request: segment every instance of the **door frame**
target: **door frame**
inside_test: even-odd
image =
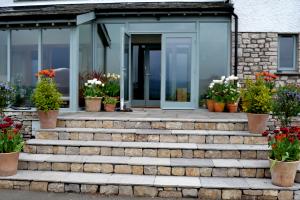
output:
[[[197,74],[196,59],[196,45],[197,43],[196,38],[196,34],[194,33],[166,33],[162,35],[162,55],[161,62],[162,60],[161,67],[161,109],[196,109],[198,105],[197,102],[198,92],[196,91],[198,87],[197,86],[197,82],[199,75]],[[191,60],[191,83],[190,100],[191,101],[187,102],[166,101],[166,66],[166,46],[167,38],[190,38],[192,39]]]

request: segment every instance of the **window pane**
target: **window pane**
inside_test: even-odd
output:
[[[6,31],[0,31],[0,81],[4,82],[7,81],[7,38],[8,32]]]
[[[91,72],[93,69],[93,64],[92,57],[93,59],[92,50],[93,46],[92,41],[92,25],[90,24],[79,25],[79,65],[80,73],[82,73]]]
[[[294,54],[294,45],[295,41],[294,37],[290,36],[289,37],[285,36],[281,36],[280,38],[279,36],[279,45],[280,49],[279,56],[279,68],[286,69],[294,69],[294,59],[295,61]]]
[[[56,75],[55,79],[59,90],[63,95],[65,97],[69,97],[69,88],[70,66],[70,29],[46,29],[48,30],[43,30],[42,35],[42,65],[43,69],[48,69],[50,68],[55,69]]]
[[[25,96],[25,102],[21,102],[27,106],[31,105],[30,104],[30,94],[33,88],[35,87],[37,79],[34,75],[38,72],[38,38],[39,30],[12,30],[11,35],[11,82],[19,87],[22,92]]]
[[[166,101],[190,102],[191,86],[191,64],[192,56],[191,58],[192,42],[192,38],[167,38],[166,43]]]

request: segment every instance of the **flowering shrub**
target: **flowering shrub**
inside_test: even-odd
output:
[[[275,83],[274,81],[278,78],[275,74],[265,71],[261,72],[256,74],[256,79],[262,78],[265,82],[266,86],[272,91],[275,87]]]
[[[97,78],[93,78],[95,79],[89,80],[85,83],[84,92],[84,96],[87,97],[102,97],[103,95],[103,88],[105,85],[101,81],[96,79]]]
[[[226,78],[223,75],[220,80],[214,80],[210,83],[207,94],[209,94],[206,96],[210,97],[217,102],[235,102],[238,100],[239,96],[239,90],[238,92],[239,83],[235,82],[238,80],[238,77],[232,75]]]
[[[273,100],[273,105],[272,107],[273,115],[277,117],[281,123],[281,126],[286,127],[290,126],[291,124],[291,118],[295,116],[297,116],[300,111],[300,87],[294,84],[290,84],[286,86],[282,86],[278,88],[275,96]]]
[[[14,123],[14,122],[11,118],[7,117],[3,117],[5,118],[0,118],[0,153],[20,152],[22,150],[24,143],[20,130],[22,128],[22,124],[20,123]]]
[[[106,96],[113,97],[119,97],[120,93],[120,82],[119,84],[120,75],[112,73],[108,73],[103,75],[104,79],[105,86],[104,87],[104,93]]]
[[[272,93],[269,87],[265,84],[265,80],[260,77],[258,77],[256,81],[248,80],[247,79],[245,83],[246,87],[241,91],[242,103],[242,107],[244,111],[244,112],[260,114],[266,114],[270,112],[271,111]]]
[[[39,79],[39,80],[35,89],[32,96],[32,99],[35,105],[38,110],[48,112],[46,111],[53,110],[58,110],[62,104],[61,93],[60,94],[53,79],[55,77],[55,73],[54,70],[50,69],[51,70],[42,70],[36,75]]]
[[[0,116],[1,114],[2,113],[4,108],[6,108],[9,104],[9,102],[13,99],[14,95],[14,89],[11,87],[6,83],[0,83]]]
[[[300,127],[285,127],[283,128],[278,129],[271,131],[264,131],[263,136],[268,136],[268,144],[271,149],[269,155],[270,158],[274,160],[281,161],[287,161],[285,162],[294,161],[298,161],[300,158],[300,142],[299,144],[300,136]]]

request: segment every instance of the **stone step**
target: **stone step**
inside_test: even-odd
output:
[[[188,176],[225,177],[255,177],[259,178],[270,177],[269,166],[269,160],[255,160],[233,159],[194,159],[172,158],[135,157],[105,156],[75,155],[63,155],[41,154],[33,154],[21,153],[19,160],[19,169],[25,170],[58,171],[86,172],[105,173],[116,173],[125,174],[146,175]],[[299,167],[296,182],[300,182],[300,165]]]
[[[190,143],[196,143],[201,144],[205,143],[224,144],[267,144],[267,139],[259,134],[252,134],[247,131],[231,131],[209,130],[168,130],[146,129],[122,129],[100,128],[57,128],[53,129],[42,129],[36,131],[36,139],[49,139],[56,140],[60,139],[65,140],[77,140],[90,141],[94,140],[99,141],[113,141],[136,142],[167,142]]]
[[[241,118],[242,119],[237,118],[231,119],[230,116],[224,116],[224,118],[215,119],[206,117],[201,119],[179,118],[161,118],[157,117],[153,118],[145,117],[146,118],[141,117],[129,118],[116,116],[114,117],[88,117],[90,116],[80,117],[76,116],[72,116],[66,117],[59,116],[57,127],[74,128],[103,128],[126,129],[158,129],[165,130],[163,129],[172,130],[223,130],[244,131],[248,129],[247,124],[247,119]]]
[[[300,185],[296,183],[293,187],[287,188],[283,188],[272,185],[270,179],[250,178],[231,178],[209,177],[193,177],[171,176],[156,176],[136,175],[114,174],[90,173],[68,172],[44,171],[19,170],[16,175],[8,177],[1,177],[0,184],[0,188],[11,189],[18,189],[38,191],[59,192],[96,193],[104,195],[134,196],[153,197],[164,197],[173,198],[190,197],[209,200],[214,199],[274,199],[284,200],[300,199],[299,195]]]
[[[173,143],[151,142],[129,142],[107,141],[90,141],[68,140],[54,140],[32,139],[27,141],[24,150],[27,153],[50,154],[86,155],[120,156],[153,157],[191,158],[204,158],[247,159],[267,159],[268,155],[268,145],[257,145],[235,144],[206,144],[184,143]]]

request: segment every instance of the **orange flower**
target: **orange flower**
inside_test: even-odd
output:
[[[52,69],[47,69],[39,71],[37,75],[35,76],[39,76],[37,77],[42,76],[43,76],[51,78],[54,78],[55,76],[55,71]]]

